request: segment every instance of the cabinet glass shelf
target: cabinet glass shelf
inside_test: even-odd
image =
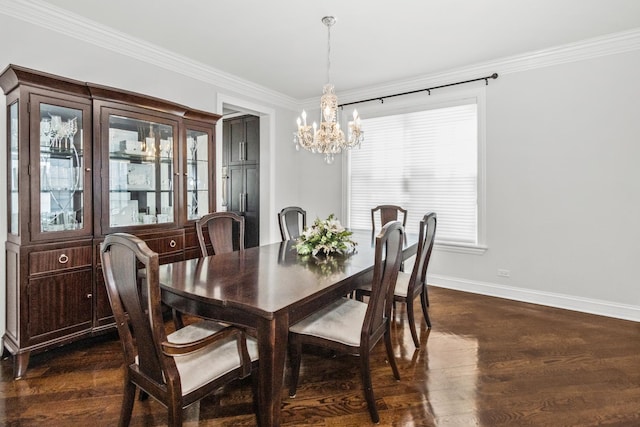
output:
[[[209,138],[207,133],[191,129],[187,129],[187,155],[186,159],[187,171],[187,180],[186,184],[187,192],[187,219],[191,220],[198,219],[209,212],[209,179],[207,175],[209,168]]]
[[[174,194],[173,190],[174,164],[173,142],[174,128],[170,125],[114,115],[109,115],[109,200],[110,226],[116,227],[143,224],[165,223],[174,222]]]

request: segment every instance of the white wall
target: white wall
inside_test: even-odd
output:
[[[430,267],[431,282],[449,287],[635,320],[640,320],[640,281],[637,264],[640,260],[640,81],[640,51],[636,51],[503,75],[487,87],[486,159],[487,171],[487,252],[481,255],[460,254],[435,250]],[[510,278],[497,277],[498,268],[510,270]]]
[[[22,34],[19,43],[0,43],[0,71],[11,63],[62,76],[137,92],[169,100],[202,110],[221,113],[217,100],[218,96],[232,99],[243,107],[253,107],[258,106],[275,117],[272,122],[274,128],[268,130],[269,139],[265,141],[266,148],[262,152],[264,165],[261,169],[261,180],[274,188],[283,188],[285,195],[273,198],[271,189],[267,187],[261,193],[264,202],[264,241],[270,241],[272,237],[279,238],[275,211],[281,208],[280,204],[297,198],[296,193],[287,198],[286,193],[297,191],[297,166],[292,138],[295,115],[294,110],[239,94],[230,89],[222,87],[135,59],[130,55],[125,55],[106,49],[0,14],[0,40],[9,40],[16,34]],[[0,219],[5,216],[7,212],[0,212]],[[1,100],[4,104],[4,97],[0,93]]]

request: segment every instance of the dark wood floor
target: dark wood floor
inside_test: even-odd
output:
[[[624,321],[431,287],[433,330],[421,329],[422,347],[414,349],[402,305],[398,306],[394,332],[395,352],[402,380],[396,383],[386,362],[382,343],[378,346],[373,363],[373,380],[382,426],[640,426],[640,323]],[[14,382],[10,358],[2,361],[0,375],[0,426],[116,426],[121,402],[121,355],[117,336],[111,335],[91,341],[87,341],[33,356],[26,377]],[[282,397],[283,425],[358,426],[371,424],[361,390],[356,358],[304,354],[297,398]],[[252,411],[250,382],[245,381],[223,390],[219,399],[207,399],[187,409],[186,426],[250,426],[256,424]],[[166,410],[152,399],[135,404],[132,426],[165,426]]]

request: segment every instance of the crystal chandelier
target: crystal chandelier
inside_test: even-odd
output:
[[[327,64],[327,82],[324,86],[320,104],[321,120],[319,128],[315,121],[312,125],[307,125],[307,115],[304,109],[297,121],[297,132],[293,133],[297,151],[301,146],[313,153],[325,154],[325,163],[331,164],[334,160],[334,155],[344,150],[359,146],[364,139],[364,133],[361,128],[360,119],[356,110],[353,111],[353,120],[348,122],[348,135],[347,139],[338,122],[338,102],[333,85],[330,81],[331,26],[335,24],[336,20],[333,16],[326,16],[322,18],[322,22],[327,28],[328,33]]]

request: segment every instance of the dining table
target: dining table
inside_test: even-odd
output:
[[[281,421],[282,394],[289,327],[329,303],[348,294],[360,285],[371,281],[373,273],[375,242],[375,233],[370,230],[353,230],[352,238],[356,243],[355,250],[345,255],[315,256],[300,256],[294,248],[296,241],[292,240],[268,244],[228,253],[168,263],[160,266],[159,275],[163,303],[180,312],[245,327],[254,332],[257,340],[259,357],[257,402],[258,406],[257,420],[260,426],[279,426]],[[407,259],[417,252],[418,235],[405,234],[403,253],[403,259]]]

